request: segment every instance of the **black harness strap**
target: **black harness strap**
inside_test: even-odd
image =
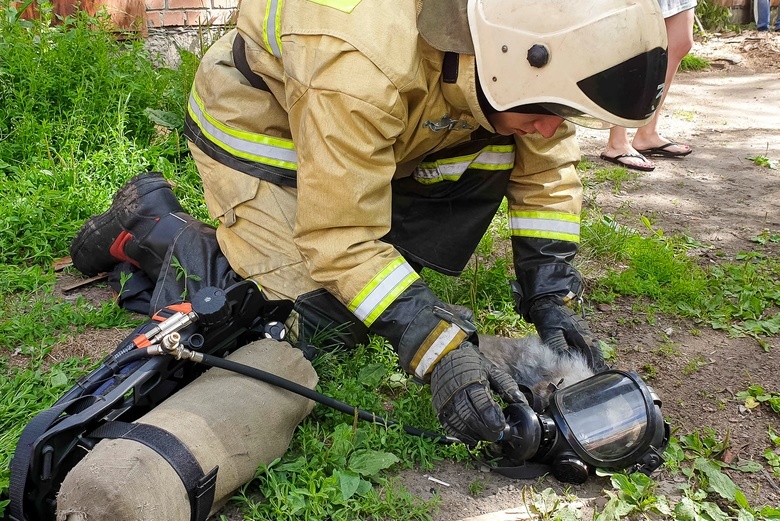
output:
[[[187,492],[190,501],[191,521],[205,521],[213,504],[218,466],[204,475],[202,468],[188,448],[176,436],[161,428],[146,424],[109,421],[97,428],[87,437],[101,439],[126,439],[135,441],[143,444],[154,450],[168,462],[178,474]]]
[[[252,71],[248,63],[246,55],[246,48],[245,41],[241,35],[237,33],[234,40],[232,48],[233,60],[236,68],[246,79],[253,87],[270,93],[270,89],[264,79],[259,75]]]
[[[37,414],[23,430],[17,445],[16,450],[10,464],[10,481],[9,485],[10,521],[27,521],[24,509],[24,494],[33,454],[33,447],[38,438],[46,432],[55,422],[63,412],[78,399],[55,405]]]
[[[459,54],[452,52],[445,52],[443,62],[442,74],[444,83],[453,84],[457,82],[459,70]]]

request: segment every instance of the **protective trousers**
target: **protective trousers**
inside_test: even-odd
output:
[[[367,330],[346,307],[311,279],[303,259],[293,242],[293,229],[297,205],[295,189],[274,184],[237,171],[216,161],[204,153],[196,146],[190,144],[191,151],[198,165],[204,189],[204,194],[211,217],[221,221],[215,235],[222,255],[228,259],[239,277],[256,281],[268,299],[284,299],[294,301],[294,315],[288,323],[291,332],[304,348],[311,343],[321,346],[341,344],[352,346],[367,341]]]

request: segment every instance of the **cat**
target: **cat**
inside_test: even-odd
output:
[[[509,374],[517,382],[531,389],[543,408],[547,409],[552,393],[558,388],[563,388],[590,377],[595,374],[581,354],[573,351],[567,354],[560,353],[546,345],[538,335],[534,334],[519,338],[508,338],[489,335],[479,335],[479,351],[492,363]]]

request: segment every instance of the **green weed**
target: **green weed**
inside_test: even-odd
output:
[[[480,479],[476,479],[469,483],[468,488],[470,496],[479,496],[484,489],[486,485],[484,481]]]
[[[693,453],[697,457],[708,459],[718,458],[725,450],[728,446],[728,437],[724,440],[720,440],[714,430],[710,428],[704,428],[700,431],[696,431],[690,434],[679,437],[679,446],[686,451]]]
[[[570,494],[559,496],[555,491],[550,488],[537,492],[531,487],[524,487],[522,492],[523,502],[527,507],[530,513],[542,521],[574,521],[582,518],[580,509],[573,504],[577,497]]]
[[[663,355],[668,358],[678,358],[681,354],[680,345],[671,341],[665,334],[663,340],[660,344],[658,348],[654,350],[654,353]]]
[[[583,254],[587,256],[588,260],[595,259],[608,266],[613,266],[624,261],[629,256],[629,244],[637,235],[637,231],[629,227],[620,224],[611,216],[602,214],[596,211],[589,211],[584,216],[581,228],[581,238]]]
[[[69,336],[84,330],[87,326],[98,328],[130,327],[138,323],[139,319],[111,302],[93,306],[80,297],[73,302],[63,302],[51,295],[42,295],[14,293],[9,295],[0,295],[0,351],[0,355],[14,353],[26,355],[39,359],[47,353],[51,346]]]
[[[709,68],[710,65],[708,60],[692,55],[693,54],[689,54],[684,57],[679,67],[679,71],[685,71],[689,72],[703,70]]]
[[[746,158],[751,161],[758,166],[769,168],[773,170],[778,169],[778,160],[773,160],[764,155],[758,155]]]
[[[576,166],[576,170],[583,172],[588,171],[594,168],[596,164],[592,162],[587,159],[583,156],[580,160]]]
[[[599,347],[601,348],[605,361],[612,362],[616,362],[618,353],[617,352],[617,347],[614,338],[610,341],[614,343],[609,343],[599,340]]]
[[[612,474],[611,481],[614,491],[607,491],[608,501],[602,510],[595,517],[595,521],[616,521],[627,518],[691,520],[728,521],[733,513],[741,520],[767,521],[777,519],[780,514],[780,509],[772,506],[752,507],[744,494],[722,470],[727,467],[740,472],[757,472],[762,469],[761,465],[752,461],[741,461],[734,465],[728,465],[717,459],[728,445],[728,437],[721,441],[712,429],[704,429],[679,438],[672,437],[665,453],[665,468],[674,474],[682,473],[689,481],[678,486],[683,496],[674,499],[658,494],[657,484],[650,478],[642,474]]]
[[[177,281],[184,279],[184,284],[183,282],[184,289],[180,295],[180,299],[185,300],[189,292],[188,283],[190,281],[201,281],[202,279],[199,275],[188,273],[186,269],[181,264],[177,257],[173,256],[171,258],[171,265],[175,270],[175,277]]]
[[[728,330],[731,334],[741,336],[748,335],[756,338],[780,333],[780,313],[771,311],[780,305],[780,261],[770,258],[766,258],[757,253],[743,253],[736,256],[742,262],[738,264],[724,264],[712,268],[710,273],[713,280],[713,285],[708,299],[701,310],[693,311],[690,316],[706,318],[713,328]]]
[[[652,479],[642,474],[635,473],[628,476],[621,474],[614,474],[611,478],[611,482],[616,492],[607,492],[609,500],[602,510],[594,517],[595,521],[617,521],[629,515],[644,515],[647,520],[651,514],[669,517],[671,513],[671,509],[665,496],[656,496],[655,492],[657,485]]]
[[[767,461],[767,463],[770,467],[774,476],[776,477],[780,477],[780,454],[779,454],[771,449],[767,449],[764,453],[764,457]]]
[[[756,385],[752,385],[745,391],[741,391],[737,393],[736,397],[744,401],[745,405],[749,410],[757,407],[761,404],[766,404],[775,412],[780,414],[780,393],[766,391],[762,386]]]
[[[682,369],[682,374],[686,376],[698,371],[702,367],[708,363],[701,357],[697,356],[688,363],[686,367]]]
[[[768,230],[764,230],[758,235],[750,238],[751,241],[763,245],[770,243],[780,243],[780,233],[773,233]]]
[[[769,437],[772,444],[775,448],[767,448],[764,453],[764,457],[772,472],[775,477],[780,477],[780,436],[775,435],[770,425],[768,432]]]
[[[0,177],[4,188],[0,194],[0,266],[47,266],[53,259],[66,254],[69,241],[87,217],[105,210],[116,189],[131,176],[151,168],[181,164],[187,161],[186,145],[177,128],[162,133],[149,114],[168,113],[183,117],[194,64],[192,59],[185,60],[186,67],[176,70],[155,67],[137,39],[118,41],[106,27],[107,20],[80,13],[55,24],[48,23],[49,17],[36,21],[16,20],[7,16],[0,17]]]

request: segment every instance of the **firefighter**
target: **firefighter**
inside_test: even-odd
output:
[[[304,344],[327,328],[334,340],[349,345],[365,341],[367,332],[383,336],[393,346],[404,369],[432,388],[433,404],[445,429],[467,443],[499,440],[507,424],[492,391],[508,402],[525,401],[513,379],[484,360],[470,316],[441,301],[419,276],[423,266],[453,276],[462,271],[502,201],[507,198],[516,280],[512,285],[519,314],[535,325],[543,340],[560,351],[582,352],[596,371],[605,368],[599,346],[577,308],[583,281],[572,263],[578,251],[582,187],[574,168],[580,157],[573,125],[638,127],[650,120],[662,95],[666,60],[664,24],[656,0],[544,0],[398,0],[243,0],[235,27],[209,48],[199,66],[189,100],[185,132],[203,184],[209,214],[220,223],[215,230],[186,216],[161,174],[139,175],[119,191],[111,209],[87,222],[71,245],[74,265],[87,275],[110,270],[123,260],[135,264],[155,283],[150,307],[156,310],[181,295],[169,260],[174,256],[206,284],[252,278],[269,298],[294,300],[297,335]]]

